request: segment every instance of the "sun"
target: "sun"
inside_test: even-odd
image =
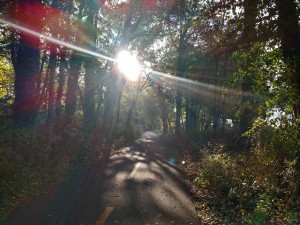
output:
[[[117,57],[117,61],[119,70],[124,74],[127,79],[131,81],[135,81],[138,79],[141,72],[141,67],[138,61],[135,56],[132,56],[128,51],[124,50],[120,52]]]

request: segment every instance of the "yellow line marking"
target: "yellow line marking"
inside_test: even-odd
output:
[[[104,224],[108,218],[109,216],[112,212],[114,208],[112,207],[107,207],[103,213],[101,214],[99,218],[95,224],[96,225],[104,225]]]
[[[132,179],[136,173],[141,164],[141,162],[140,162],[136,164],[135,167],[128,177],[128,179]]]

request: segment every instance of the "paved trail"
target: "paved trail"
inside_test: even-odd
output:
[[[26,204],[17,211],[13,213],[2,225],[117,225],[171,225],[175,224],[180,225],[194,225],[199,224],[189,196],[185,190],[179,173],[176,167],[170,164],[165,160],[157,155],[146,157],[144,153],[136,152],[126,148],[113,155],[108,161],[105,169],[95,166],[87,170],[68,182],[64,184],[52,193],[48,193]]]

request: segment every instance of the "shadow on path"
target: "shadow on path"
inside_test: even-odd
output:
[[[21,224],[42,225],[95,225],[107,207],[112,207],[113,211],[105,223],[106,225],[113,224],[131,225],[160,224],[178,224],[182,225],[189,224],[198,224],[194,210],[188,194],[185,189],[179,172],[176,166],[170,164],[167,159],[156,151],[152,151],[147,154],[128,147],[117,152],[105,162],[105,169],[102,163],[96,164],[82,172],[72,179],[63,184],[54,191],[50,192],[27,203],[23,207],[11,214],[9,218],[1,224],[6,225],[17,225]]]

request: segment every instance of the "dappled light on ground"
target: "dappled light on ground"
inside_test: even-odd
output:
[[[37,224],[49,225],[53,224],[62,225],[72,224],[79,222],[83,224],[99,224],[104,221],[106,225],[118,223],[126,225],[155,224],[167,224],[171,223],[186,225],[192,224],[196,225],[195,214],[187,192],[183,187],[184,185],[177,168],[170,164],[160,156],[155,154],[148,156],[143,153],[135,151],[128,147],[118,151],[112,156],[108,160],[104,169],[100,164],[105,162],[100,162],[99,166],[94,166],[82,172],[79,176],[68,181],[51,194],[47,194],[48,198],[44,202],[34,201],[27,205],[5,225],[20,223],[25,224],[39,225]],[[36,217],[30,215],[39,207]]]

